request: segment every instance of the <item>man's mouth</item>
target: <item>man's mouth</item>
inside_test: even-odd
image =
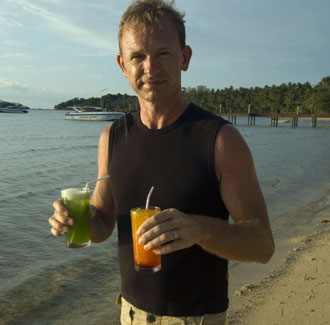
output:
[[[161,85],[165,83],[165,81],[163,80],[146,80],[148,81],[144,81],[144,85],[148,86],[146,87],[151,87],[151,88],[160,86]]]

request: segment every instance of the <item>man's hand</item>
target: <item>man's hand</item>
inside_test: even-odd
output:
[[[138,229],[137,234],[141,236],[138,243],[146,245],[143,247],[147,250],[153,250],[154,253],[159,254],[167,254],[179,250],[190,247],[198,243],[202,235],[200,221],[198,216],[185,214],[176,209],[169,209],[161,212],[146,220]]]
[[[51,226],[51,232],[55,237],[59,237],[64,236],[69,229],[68,225],[69,226],[73,225],[74,224],[74,220],[73,219],[69,217],[69,215],[68,211],[60,200],[56,200],[53,204],[54,209],[54,213],[49,219],[49,223]]]

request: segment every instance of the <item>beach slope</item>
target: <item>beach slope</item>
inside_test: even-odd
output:
[[[297,243],[296,248],[285,257],[282,264],[268,276],[263,280],[258,283],[244,286],[234,293],[239,299],[239,307],[233,311],[229,311],[227,322],[229,324],[261,324],[265,325],[290,324],[330,324],[330,227],[327,219],[324,231],[312,233],[314,234],[296,239]]]

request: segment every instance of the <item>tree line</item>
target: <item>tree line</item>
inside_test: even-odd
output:
[[[132,96],[125,94],[124,95],[120,94],[112,95],[114,94],[107,94],[100,98],[96,97],[92,97],[87,99],[83,98],[74,98],[62,103],[55,105],[54,109],[59,110],[67,110],[73,106],[83,106],[100,107],[106,111],[122,111],[127,112],[134,111],[138,109],[138,101],[136,96]]]
[[[313,87],[309,82],[301,83],[291,83],[271,86],[244,88],[245,87],[235,88],[231,87],[222,89],[210,89],[203,85],[195,87],[183,87],[182,90],[183,97],[188,101],[192,102],[216,114],[223,113],[247,113],[249,111],[256,114],[268,114],[272,113],[285,114],[294,114],[298,112],[300,114],[325,114],[330,115],[330,75],[323,78],[320,82]],[[138,109],[138,101],[136,96],[124,95],[118,94],[116,95],[108,94],[98,98],[74,98],[70,100],[59,104],[54,107],[56,109],[68,109],[69,106],[97,106],[109,111],[134,111]]]
[[[25,106],[21,105],[23,104],[11,102],[5,101],[0,100],[0,108],[4,108],[10,106],[16,106],[21,107],[25,109],[29,109],[29,107]]]
[[[330,76],[322,79],[318,84],[313,87],[309,82],[303,83],[294,83],[282,84],[278,86],[272,86],[244,88],[242,87],[236,89],[232,87],[219,90],[209,89],[205,86],[199,86],[195,88],[183,88],[183,94],[185,99],[206,108],[215,113],[227,113],[231,112],[240,113],[247,113],[250,108],[250,113],[261,114],[265,114],[276,113],[280,114],[289,113],[295,114],[297,111],[301,114],[330,114]]]

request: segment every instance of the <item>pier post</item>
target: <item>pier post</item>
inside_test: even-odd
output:
[[[228,117],[228,121],[235,125],[236,125],[236,116],[235,116],[230,113],[229,113]]]
[[[292,121],[292,126],[293,128],[298,126],[298,116],[296,115],[297,116],[293,116]]]
[[[248,114],[248,125],[255,125],[255,115]]]
[[[312,116],[312,126],[314,129],[317,125],[317,117],[314,113]]]
[[[271,116],[271,126],[278,127],[278,116]]]

